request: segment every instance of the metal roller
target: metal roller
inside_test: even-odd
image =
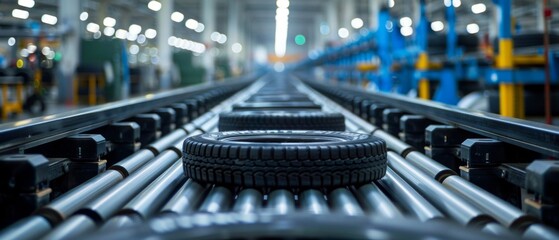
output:
[[[54,236],[74,236],[95,229],[95,225],[80,223],[85,221],[84,216],[95,223],[100,223],[108,219],[136,194],[156,178],[178,160],[177,154],[173,151],[164,151],[150,162],[133,174],[96,198],[91,202],[87,204],[83,207],[74,215],[53,230]],[[79,222],[80,228],[73,228]]]
[[[417,168],[421,170],[429,176],[438,181],[438,182],[442,182],[446,177],[450,176],[457,175],[454,171],[439,163],[419,152],[413,151],[406,155],[405,159]]]
[[[187,136],[187,132],[183,129],[179,128],[180,129],[175,130],[152,143],[145,147],[157,153],[159,153],[167,149],[172,146],[176,143],[178,142],[182,142]]]
[[[115,185],[123,179],[123,176],[119,172],[112,170],[107,170],[107,171],[93,178],[73,189],[64,194],[45,206],[38,210],[38,214],[46,217],[49,221],[55,225],[61,222],[81,208],[85,204]]]
[[[110,167],[109,169],[113,169],[118,171],[122,173],[122,175],[126,177],[135,171],[149,161],[155,157],[155,153],[150,150],[146,149],[140,149],[128,157],[118,162]]]
[[[378,186],[373,183],[369,184],[366,184],[354,190],[358,198],[368,212],[388,218],[399,218],[403,217],[401,212],[382,191]]]
[[[131,213],[133,214],[123,215],[118,215],[113,217],[104,223],[101,229],[115,229],[115,230],[119,228],[130,226],[141,223],[144,219],[137,214]]]
[[[181,160],[172,165],[170,169],[165,172],[151,183],[148,187],[143,190],[120,210],[119,213],[126,214],[136,214],[142,218],[146,219],[156,213],[159,209],[169,198],[174,190],[187,179],[183,172]]]
[[[261,209],[263,200],[263,196],[261,192],[255,189],[242,189],[239,193],[233,207],[232,211],[242,213],[252,213],[256,212]]]
[[[294,197],[292,193],[290,191],[282,189],[278,189],[273,191],[268,194],[268,201],[267,206],[266,208],[273,212],[280,214],[287,214],[295,211],[295,206]]]
[[[449,176],[443,182],[444,186],[452,190],[478,207],[478,208],[494,217],[498,221],[505,226],[512,229],[522,231],[530,224],[534,223],[536,221],[535,217],[530,216],[526,214],[519,209],[513,206],[507,202],[491,194],[458,176]]]
[[[443,212],[461,224],[469,226],[478,226],[480,227],[489,222],[494,221],[491,217],[475,207],[465,200],[461,198],[421,171],[413,167],[404,159],[393,152],[388,152],[388,163],[390,167],[419,192]]]
[[[317,190],[313,189],[302,191],[299,196],[301,210],[307,212],[315,214],[325,214],[330,212],[327,201],[325,199],[323,193]]]
[[[391,169],[388,168],[385,176],[377,182],[389,192],[392,197],[403,207],[409,212],[416,216],[419,220],[424,221],[436,220],[445,218],[443,214],[421,195]]]
[[[198,206],[200,202],[205,196],[208,189],[204,186],[190,179],[183,184],[180,188],[161,210],[162,213],[167,213],[184,214],[189,213],[195,211]]]
[[[373,132],[373,136],[380,138],[386,141],[387,148],[397,153],[402,156],[406,156],[409,152],[413,151],[413,147],[384,131],[379,129]]]
[[[51,225],[47,219],[41,216],[33,215],[34,216],[27,217],[20,220],[7,228],[0,231],[0,239],[37,239],[52,229]]]
[[[220,186],[214,186],[212,190],[208,194],[198,211],[201,212],[215,213],[229,210],[233,200],[233,194],[230,189]]]
[[[328,199],[333,210],[344,214],[353,216],[358,215],[364,215],[364,212],[355,198],[352,193],[348,189],[344,188],[339,188],[334,190],[328,195]]]
[[[59,225],[53,230],[49,232],[41,238],[45,240],[56,239],[71,239],[83,234],[84,233],[91,231],[97,228],[96,222],[92,219],[87,216],[83,215],[74,215],[67,220],[63,222]]]
[[[559,239],[559,232],[556,230],[546,226],[542,224],[532,224],[525,230],[522,236],[527,239],[537,239],[554,240]]]
[[[494,222],[490,222],[483,226],[481,231],[484,232],[503,237],[509,239],[513,239],[517,237],[508,229],[498,223]]]

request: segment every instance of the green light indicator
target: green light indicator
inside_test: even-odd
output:
[[[298,45],[304,45],[306,41],[306,39],[304,35],[298,34],[300,35],[296,35],[295,38],[295,43]]]

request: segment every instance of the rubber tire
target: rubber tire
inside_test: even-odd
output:
[[[185,175],[196,181],[230,186],[259,187],[328,188],[368,183],[381,178],[385,175],[387,164],[387,151],[385,141],[367,134],[361,134],[346,132],[319,131],[273,130],[265,131],[237,131],[208,133],[187,138],[183,144],[183,164]]]
[[[339,113],[329,113],[318,111],[233,111],[235,112],[221,113],[219,117],[218,127],[219,131],[259,130],[312,130],[335,131],[345,131],[345,119],[343,115]]]
[[[353,216],[338,214],[313,214],[298,212],[286,214],[259,213],[199,213],[191,215],[164,215],[145,222],[123,227],[118,229],[105,228],[93,233],[86,233],[81,239],[87,240],[100,239],[109,240],[132,239],[451,239],[460,240],[479,239],[494,240],[503,239],[503,236],[491,235],[475,228],[463,227],[449,221],[432,221],[422,222],[409,218],[396,218],[392,219],[378,216]]]
[[[235,111],[238,110],[276,110],[299,109],[308,109],[321,110],[321,106],[314,103],[314,102],[307,101],[305,102],[269,102],[247,103],[241,103],[233,105],[232,109]]]

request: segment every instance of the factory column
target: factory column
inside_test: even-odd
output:
[[[383,1],[381,0],[369,0],[370,12],[370,17],[368,18],[370,21],[370,27],[372,32],[376,32],[378,28],[379,24],[378,17],[382,4]]]
[[[229,63],[233,73],[239,73],[239,56],[240,56],[239,52],[234,52],[234,48],[235,48],[234,44],[239,43],[240,37],[239,38],[240,32],[240,11],[242,3],[238,0],[234,0],[232,1],[228,1],[229,6],[228,19],[228,31],[227,35],[228,35],[227,47],[226,51],[229,58]]]
[[[351,26],[351,20],[356,16],[355,12],[355,0],[341,0],[341,11],[342,9],[341,26],[339,27],[343,27],[349,30],[349,34],[350,37],[354,31],[352,30],[354,30]]]
[[[424,75],[429,69],[429,60],[427,52],[427,47],[428,31],[427,27],[428,21],[425,12],[425,0],[420,0],[419,11],[419,23],[417,27],[416,41],[420,51],[418,58],[416,62],[416,69],[424,76],[421,76],[418,82],[418,86],[419,98],[424,99],[430,99],[430,83],[428,79]]]
[[[499,83],[500,109],[500,114],[504,116],[520,118],[524,118],[524,90],[522,84],[514,83],[513,74],[513,43],[511,33],[511,0],[499,0],[498,3],[499,42],[498,41],[499,50],[496,59],[496,65]]]
[[[58,0],[58,13],[60,21],[59,28],[63,32],[67,32],[61,38],[61,44],[60,51],[62,58],[58,70],[58,77],[57,81],[58,93],[58,102],[69,104],[73,103],[74,75],[79,62],[80,54],[80,33],[82,30],[80,27],[81,21],[79,21],[79,16],[81,12],[81,1],[70,1]]]
[[[214,71],[215,65],[214,58],[213,43],[210,38],[211,33],[215,31],[215,25],[216,15],[215,17],[216,5],[215,0],[202,0],[202,21],[205,25],[205,29],[202,36],[202,40],[207,46],[208,51],[204,53],[204,60],[203,58],[204,67],[206,70],[206,81],[210,82],[214,82]]]
[[[337,33],[338,31],[338,12],[337,5],[338,1],[336,0],[330,0],[326,2],[326,16],[329,29],[329,40],[332,41],[338,39]]]
[[[157,26],[158,32],[157,41],[160,60],[160,89],[169,89],[171,86],[171,69],[173,65],[172,56],[172,51],[171,47],[168,43],[168,39],[172,36],[172,23],[170,17],[173,10],[173,0],[160,0],[162,6],[161,10],[157,12]]]

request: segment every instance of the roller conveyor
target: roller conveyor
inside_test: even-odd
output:
[[[61,239],[101,233],[105,231],[116,231],[155,219],[168,220],[174,216],[195,216],[207,214],[234,213],[249,216],[261,213],[276,215],[319,214],[336,214],[352,216],[369,216],[386,219],[398,219],[409,218],[419,222],[450,222],[464,226],[471,226],[474,231],[483,231],[497,237],[559,238],[555,229],[542,223],[512,204],[460,177],[455,171],[427,156],[399,138],[373,125],[324,95],[317,86],[293,80],[295,87],[326,112],[335,112],[343,114],[345,118],[346,131],[369,134],[383,139],[388,147],[388,168],[385,176],[380,180],[363,185],[339,187],[333,189],[319,188],[246,188],[200,183],[187,178],[184,174],[181,158],[183,149],[182,143],[186,137],[218,131],[219,113],[231,111],[234,105],[245,101],[265,85],[268,80],[264,77],[218,103],[198,117],[165,135],[108,168],[107,170],[52,200],[32,214],[1,230],[0,239]],[[38,137],[33,143],[17,143],[21,146],[43,144],[43,140]],[[68,132],[77,133],[84,129],[81,125]],[[159,107],[173,103],[169,101],[152,107]],[[14,145],[6,145],[6,149],[13,149]],[[548,149],[542,149],[547,153],[554,153]],[[176,100],[174,96],[168,99]]]

